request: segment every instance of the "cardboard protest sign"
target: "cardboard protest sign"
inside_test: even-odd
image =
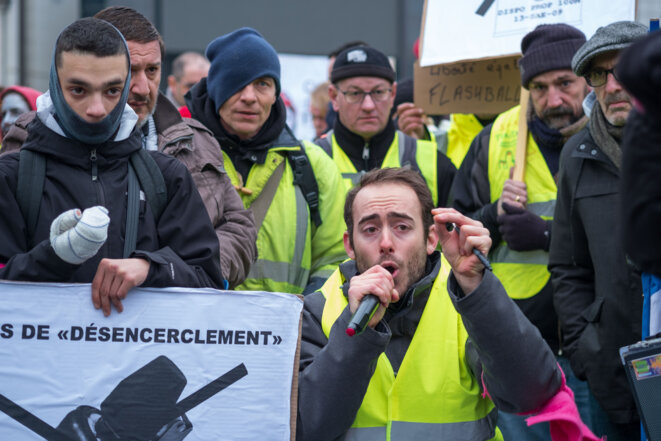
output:
[[[601,26],[620,20],[633,20],[635,16],[635,0],[612,0],[606,8],[601,0],[479,0],[460,2],[449,0],[426,0],[421,29],[421,55],[419,63],[414,69],[415,103],[429,114],[468,113],[492,114],[501,112],[519,104],[520,88],[520,74],[516,61],[520,55],[520,43],[524,35],[540,24],[551,23],[567,23],[583,31],[588,38]]]
[[[62,441],[131,439],[137,441],[176,440],[246,440],[263,439],[289,441],[295,437],[295,395],[291,392],[297,379],[302,301],[294,295],[274,293],[220,291],[209,289],[134,289],[124,302],[125,311],[105,317],[91,305],[90,285],[13,283],[0,282],[3,300],[0,306],[0,439]]]
[[[518,104],[520,96],[520,73],[517,62],[520,55],[506,57],[454,63],[423,68],[417,63],[414,68],[414,102],[429,114],[470,113],[477,112],[485,114],[490,113],[499,113]]]

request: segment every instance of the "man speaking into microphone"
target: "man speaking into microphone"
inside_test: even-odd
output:
[[[320,290],[305,297],[300,365],[297,440],[480,440],[503,439],[496,426],[497,407],[509,412],[528,412],[540,409],[564,387],[562,376],[552,353],[538,332],[507,295],[499,280],[485,268],[473,248],[487,256],[491,242],[488,231],[478,222],[464,216],[452,209],[434,208],[431,195],[419,173],[405,168],[385,168],[369,171],[347,195],[344,212],[347,230],[344,234],[344,246],[351,260],[342,263]],[[379,299],[375,310],[353,319],[355,332],[346,331],[366,296]],[[436,251],[439,239],[444,256]],[[459,227],[449,231],[446,225],[451,223]],[[485,384],[490,397],[482,394]]]

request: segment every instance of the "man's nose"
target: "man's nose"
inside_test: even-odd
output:
[[[548,108],[555,108],[559,107],[563,104],[562,93],[559,89],[551,85],[548,90],[547,102]]]
[[[609,72],[606,78],[606,82],[604,86],[607,93],[616,93],[621,91],[622,87],[618,81],[611,72]]]
[[[149,83],[145,73],[142,69],[141,71],[131,73],[131,78],[130,91],[135,94],[144,96],[149,94]]]
[[[242,101],[250,102],[254,102],[256,100],[256,96],[255,92],[254,87],[252,84],[248,84],[241,90],[241,94],[240,97]]]
[[[389,228],[383,228],[379,244],[381,253],[391,253],[393,250],[393,240],[392,234]]]
[[[104,106],[102,97],[98,94],[96,94],[91,97],[85,113],[90,117],[96,119],[101,119],[106,116],[106,111]]]
[[[361,108],[367,110],[371,110],[375,108],[376,104],[373,99],[371,95],[366,93],[361,104]]]

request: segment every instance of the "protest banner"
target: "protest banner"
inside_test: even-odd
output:
[[[422,19],[421,34],[421,54],[419,65],[414,69],[415,103],[431,115],[455,113],[467,113],[490,114],[501,112],[519,103],[520,75],[516,61],[520,55],[520,45],[522,37],[541,23],[567,23],[583,31],[588,38],[601,26],[620,20],[633,20],[635,16],[635,0],[612,0],[606,8],[601,0],[479,0],[463,2],[448,0],[426,0]]]
[[[90,284],[37,284],[14,282],[0,282],[3,300],[0,306],[0,439],[18,441],[38,440],[61,441],[128,439],[137,441],[176,440],[293,440],[295,436],[296,398],[293,386],[297,380],[302,300],[292,294],[219,291],[211,289],[167,288],[163,289],[141,288],[132,290],[124,302],[124,312],[106,317],[92,306]]]

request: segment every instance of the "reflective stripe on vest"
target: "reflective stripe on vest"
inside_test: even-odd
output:
[[[489,253],[494,273],[498,276],[510,297],[516,299],[524,299],[532,297],[541,291],[551,278],[547,268],[548,260],[548,253],[542,250],[520,252],[511,250],[503,240]],[[519,105],[499,115],[493,125],[489,142],[488,171],[492,203],[500,198],[505,181],[509,178],[509,171],[514,162],[518,132]],[[557,195],[557,187],[544,158],[532,136],[529,133],[524,181],[527,187],[528,198],[527,209],[545,219],[552,219]]]
[[[412,154],[407,154],[405,147],[405,135],[400,131],[396,131],[393,141],[380,167],[382,168],[391,167],[399,167],[403,166],[405,161],[404,157],[407,156],[413,159],[417,163],[411,167],[419,169],[427,184],[432,194],[432,198],[435,205],[438,205],[437,164],[437,153],[436,145],[429,141],[425,141],[417,140]],[[365,171],[357,171],[351,160],[338,144],[334,133],[330,132],[326,139],[330,139],[332,144],[332,157],[342,174],[347,192],[357,184]]]
[[[434,283],[422,316],[396,377],[385,354],[379,355],[376,368],[351,428],[345,436],[344,440],[394,440],[434,440],[443,439],[476,441],[503,438],[495,427],[495,408],[491,401],[481,397],[479,382],[472,374],[465,360],[465,347],[467,334],[460,317],[454,308],[446,289],[450,265],[442,258],[441,269]],[[321,289],[326,301],[322,315],[322,329],[327,337],[334,322],[348,304],[341,287],[345,280],[338,269],[327,281]]]
[[[301,293],[307,284],[310,273],[310,253],[307,245],[311,239],[308,206],[300,187],[292,185],[293,175],[291,167],[284,155],[277,153],[278,149],[270,149],[264,164],[256,164],[251,168],[245,187],[251,190],[252,194],[238,193],[247,209],[261,192],[268,179],[279,164],[285,160],[285,171],[258,233],[257,246],[259,259],[252,265],[246,280],[235,290],[256,290]],[[233,184],[240,185],[240,179],[229,157],[223,152],[225,168]]]

